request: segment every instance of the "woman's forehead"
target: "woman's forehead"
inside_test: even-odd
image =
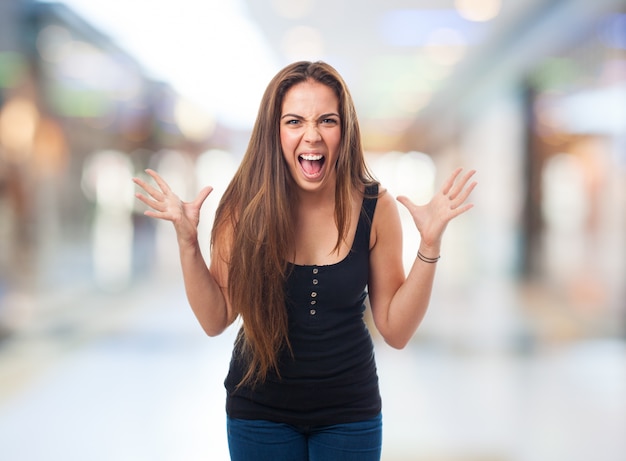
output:
[[[292,86],[285,95],[282,106],[284,112],[289,112],[293,110],[320,110],[323,112],[337,112],[339,105],[338,99],[334,91],[331,87],[315,81],[305,81]]]

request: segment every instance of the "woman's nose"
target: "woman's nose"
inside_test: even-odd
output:
[[[306,127],[305,133],[304,135],[304,139],[309,142],[316,142],[322,139],[319,131],[317,125],[313,124],[308,124]]]

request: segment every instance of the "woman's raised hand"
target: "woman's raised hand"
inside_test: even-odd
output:
[[[445,182],[441,190],[425,205],[416,205],[409,198],[402,196],[397,198],[410,212],[421,236],[422,244],[427,247],[439,250],[442,237],[447,225],[452,219],[469,210],[474,205],[465,202],[476,185],[476,181],[469,183],[470,178],[475,174],[475,170],[471,170],[461,177],[462,168],[457,168]]]
[[[176,230],[179,242],[183,242],[193,243],[197,242],[197,231],[200,215],[200,208],[213,189],[212,187],[208,186],[202,189],[193,201],[189,202],[184,202],[174,193],[160,175],[153,170],[147,168],[146,173],[153,178],[158,188],[154,187],[143,180],[139,178],[133,178],[133,182],[143,189],[146,195],[139,192],[134,195],[150,208],[143,213],[147,216],[172,222]]]

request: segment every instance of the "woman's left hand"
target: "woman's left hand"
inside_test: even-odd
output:
[[[448,223],[453,219],[472,208],[473,204],[465,202],[476,185],[477,181],[469,182],[476,170],[471,170],[461,177],[462,168],[458,168],[448,178],[439,192],[425,205],[415,205],[408,197],[400,196],[396,199],[407,208],[413,218],[421,237],[421,244],[438,252],[441,244],[441,240]]]

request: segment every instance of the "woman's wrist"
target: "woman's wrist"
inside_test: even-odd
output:
[[[195,250],[199,247],[198,236],[197,232],[195,233],[191,233],[183,236],[177,232],[177,238],[178,244],[181,249],[191,249]]]
[[[418,259],[424,262],[429,263],[435,263],[439,260],[441,256],[439,247],[435,247],[423,245],[420,245],[417,255]]]
[[[440,259],[440,255],[439,255],[435,257],[428,257],[424,255],[418,250],[417,257],[422,261],[426,263],[432,264],[436,263]]]

